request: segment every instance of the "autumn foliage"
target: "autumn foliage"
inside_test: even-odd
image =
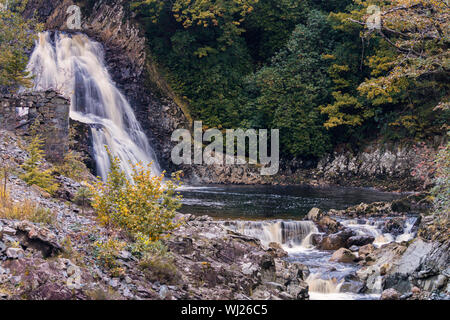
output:
[[[124,172],[120,170],[120,160],[110,155],[111,169],[105,182],[100,181],[90,188],[93,195],[92,205],[96,212],[101,223],[109,228],[114,227],[123,229],[135,238],[143,237],[152,241],[158,241],[163,235],[178,227],[174,222],[175,212],[180,206],[180,197],[176,193],[180,175],[174,175],[172,180],[165,180],[164,175],[158,176],[152,176],[150,163],[147,167],[139,163],[133,165],[132,180],[128,180]]]

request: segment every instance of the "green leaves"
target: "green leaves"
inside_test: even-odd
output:
[[[252,105],[255,109],[252,113],[257,114],[258,119],[255,124],[263,127],[280,129],[282,150],[286,154],[298,157],[319,157],[330,148],[330,138],[323,125],[323,121],[317,108],[322,102],[326,101],[329,95],[330,83],[327,73],[328,63],[321,54],[332,49],[333,33],[324,15],[316,11],[309,13],[307,25],[298,25],[295,29],[285,48],[273,57],[271,65],[261,69],[254,77],[255,86],[258,90],[255,101]]]
[[[28,61],[28,57],[26,53],[33,45],[35,36],[34,30],[40,30],[41,26],[37,24],[32,20],[25,20],[20,13],[23,9],[27,1],[17,1],[14,3],[10,3],[7,9],[0,10],[0,92],[11,92],[16,91],[21,85],[26,87],[31,85],[31,80],[29,77],[29,73],[25,71]],[[2,3],[6,0],[0,0]]]
[[[419,140],[442,132],[442,127],[448,120],[448,111],[433,110],[438,104],[445,105],[449,102],[448,45],[448,8],[444,8],[442,2],[433,0],[399,0],[388,2],[381,0],[368,1],[362,0],[238,0],[177,0],[173,1],[148,0],[135,2],[131,6],[145,27],[152,52],[165,71],[172,88],[188,102],[192,117],[203,122],[207,127],[228,128],[281,128],[282,153],[287,157],[319,157],[339,143],[357,144],[380,135],[392,139],[414,138]],[[370,15],[367,11],[368,5],[379,5],[384,11],[382,33],[367,28],[364,23]]]

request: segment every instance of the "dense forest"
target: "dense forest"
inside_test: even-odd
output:
[[[163,67],[173,89],[189,102],[192,118],[203,121],[206,127],[231,128],[276,128],[281,130],[281,151],[284,157],[318,158],[338,145],[356,148],[377,137],[385,141],[425,140],[445,132],[448,113],[449,66],[448,5],[445,1],[435,0],[356,1],[346,0],[325,1],[321,0],[179,0],[173,1],[148,0],[130,2],[130,10],[135,11],[137,20],[144,26],[151,49],[159,65]]]

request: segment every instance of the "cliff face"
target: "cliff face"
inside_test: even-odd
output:
[[[229,165],[192,166],[192,181],[200,183],[247,184],[288,184],[333,185],[365,187],[373,187],[388,190],[422,190],[428,188],[432,182],[432,171],[431,167],[435,152],[433,148],[420,144],[405,146],[373,143],[356,153],[349,151],[336,151],[323,157],[317,164],[299,160],[280,160],[280,170],[276,176],[260,176],[260,167],[252,165],[237,166]]]
[[[78,31],[84,33],[103,44],[105,51],[105,59],[112,78],[128,99],[158,156],[163,168],[171,169],[170,154],[172,147],[170,139],[172,133],[176,128],[189,128],[189,122],[182,110],[174,101],[175,96],[167,85],[158,74],[156,65],[151,60],[144,36],[142,36],[139,27],[131,21],[131,17],[123,7],[124,0],[104,1],[96,1],[92,8],[87,9],[85,4],[70,0],[48,1],[30,0],[24,15],[28,17],[34,16],[44,23],[46,30],[58,30],[70,32]],[[79,5],[82,9],[82,30],[68,30],[66,23],[69,17],[67,10],[73,4]]]

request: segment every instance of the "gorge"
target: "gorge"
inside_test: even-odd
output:
[[[3,162],[0,204],[0,299],[120,299],[135,300],[146,299],[176,300],[191,299],[280,300],[450,299],[448,216],[435,213],[436,200],[444,201],[431,189],[439,173],[433,166],[435,156],[445,144],[445,136],[436,134],[433,141],[384,142],[382,138],[361,141],[357,149],[344,141],[320,156],[292,157],[283,152],[278,175],[266,177],[260,174],[261,166],[254,164],[180,164],[171,162],[171,153],[176,144],[170,137],[177,128],[189,133],[194,130],[195,98],[182,96],[182,85],[172,88],[175,76],[152,54],[162,48],[153,46],[139,12],[131,10],[125,1],[49,1],[29,0],[21,15],[35,18],[44,25],[28,55],[27,76],[33,85],[14,94],[0,95],[0,123],[7,123],[0,130],[0,158]],[[182,169],[184,186],[178,188],[182,205],[169,221],[174,228],[147,242],[142,234],[115,227],[110,217],[97,213],[110,208],[114,218],[137,229],[146,223],[146,217],[127,221],[128,214],[139,207],[143,197],[140,193],[123,208],[127,196],[115,191],[105,195],[113,199],[110,207],[94,193],[111,182],[120,186],[122,181],[107,178],[112,167],[110,156],[117,158],[120,169],[130,181],[137,172],[133,164],[151,165],[148,193],[158,195],[166,186],[155,183],[163,172],[172,173]],[[76,166],[64,170],[62,158],[68,154],[69,146],[96,165],[79,180],[69,176]],[[32,156],[39,158],[37,168],[51,176],[57,187],[55,191],[24,181],[24,172]],[[42,143],[47,157],[40,159],[33,144],[30,121],[38,117],[42,128],[57,128],[47,132]],[[83,17],[80,31],[67,28],[67,7],[80,4]],[[165,194],[146,207],[146,211],[164,212],[160,204],[168,207],[176,201]],[[181,52],[192,38],[178,34],[171,39]],[[303,85],[287,89],[281,84],[287,105],[292,91],[302,97]],[[262,77],[274,86],[281,80],[269,73]],[[302,120],[286,112],[285,124]],[[321,135],[299,136],[298,140],[316,141]],[[24,219],[17,212],[37,212],[32,218]],[[239,116],[228,103],[231,118]],[[301,124],[304,130],[315,128],[313,124]],[[295,42],[290,41],[287,51],[296,49]],[[59,159],[48,157],[52,149]],[[250,95],[258,91],[250,84]],[[319,116],[312,111],[308,116],[315,119]],[[132,190],[133,184],[122,183]],[[321,96],[318,89],[312,96]],[[100,176],[104,185],[93,176]]]

